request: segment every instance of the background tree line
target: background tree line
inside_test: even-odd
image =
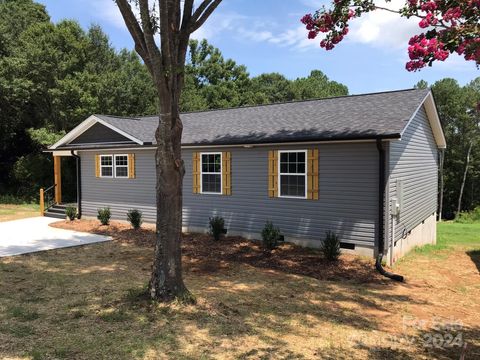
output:
[[[440,168],[439,201],[442,217],[448,219],[452,219],[461,211],[469,211],[480,205],[480,76],[464,86],[460,86],[455,79],[447,78],[438,81],[431,85],[447,142],[447,149],[440,156]],[[420,81],[415,87],[424,88],[429,85],[424,81]]]
[[[97,113],[131,116],[156,114],[157,98],[151,78],[135,51],[124,49],[117,51],[110,45],[108,37],[97,24],[84,31],[76,21],[65,20],[53,24],[44,6],[31,0],[0,0],[0,200],[34,201],[38,195],[38,188],[52,184],[52,158],[40,152],[44,147],[51,144],[90,115]],[[181,99],[181,111],[191,111],[347,95],[349,90],[345,85],[332,81],[319,70],[312,71],[309,76],[292,80],[278,73],[269,73],[251,77],[246,67],[222,56],[221,52],[206,41],[191,40],[186,68],[185,86]],[[438,108],[446,135],[448,147],[445,153],[443,171],[443,216],[452,218],[458,209],[459,200],[461,210],[469,210],[480,204],[480,145],[477,103],[480,99],[480,77],[463,87],[453,79],[443,79],[432,85]],[[74,183],[74,173],[67,162],[64,173],[64,184]],[[420,82],[416,87],[427,87],[428,83]],[[68,186],[64,190],[68,196]]]

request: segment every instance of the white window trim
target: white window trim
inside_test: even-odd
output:
[[[111,154],[101,154],[100,157],[99,162],[100,160],[100,178],[114,178],[115,171],[114,160],[114,156]],[[110,157],[112,160],[112,165],[102,165],[102,158],[107,158],[105,157]],[[111,168],[112,170],[112,175],[110,176],[105,176],[104,177],[102,169],[105,168]]]
[[[307,175],[308,159],[308,150],[278,150],[278,165],[277,163],[278,169],[278,197],[282,198],[303,199],[308,199],[308,187],[307,189],[308,183]],[[304,175],[305,181],[305,195],[303,196],[281,195],[281,175]],[[305,155],[305,173],[281,173],[281,153],[301,153],[302,151]]]
[[[223,193],[223,178],[222,174],[223,168],[222,169],[223,161],[223,157],[222,152],[201,152],[200,155],[200,193],[203,194],[222,195]],[[203,174],[209,174],[220,175],[220,192],[204,192],[203,189]],[[203,172],[203,155],[220,155],[220,171],[219,173],[215,172]]]
[[[129,158],[128,154],[114,154],[114,177],[117,178],[129,178],[129,166],[130,166],[129,162]],[[123,156],[127,158],[127,165],[119,165],[118,167],[122,168],[126,167],[127,170],[126,175],[127,176],[117,176],[116,171],[117,166],[116,162],[116,158],[122,156]]]

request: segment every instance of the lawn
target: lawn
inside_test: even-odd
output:
[[[416,251],[402,260],[393,270],[406,276],[407,282],[402,284],[383,279],[371,270],[371,261],[343,255],[339,265],[327,265],[317,253],[286,245],[272,254],[263,254],[255,244],[238,239],[228,239],[216,243],[204,236],[185,235],[184,262],[186,284],[197,297],[197,304],[185,306],[180,304],[156,305],[143,296],[151,265],[153,231],[149,228],[137,233],[115,222],[108,229],[83,222],[74,226],[114,235],[113,242],[0,259],[0,357],[19,359],[349,359],[411,359],[459,359],[463,351],[466,359],[480,358],[480,275],[480,224],[462,225],[447,223],[439,225],[439,246],[428,251]],[[60,227],[73,227],[61,222]]]
[[[13,220],[30,217],[39,216],[39,204],[24,204],[20,205],[6,204],[0,204],[0,222]]]

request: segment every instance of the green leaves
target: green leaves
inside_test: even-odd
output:
[[[447,147],[445,155],[444,172],[445,189],[444,194],[443,213],[446,218],[453,218],[456,209],[465,167],[467,153],[470,142],[473,142],[471,161],[467,175],[462,203],[462,210],[470,210],[480,204],[480,192],[477,185],[480,181],[480,140],[479,113],[475,110],[480,98],[480,77],[465,86],[460,86],[456,79],[446,78],[433,83],[432,89],[447,142]]]
[[[318,70],[313,70],[308,77],[291,80],[278,73],[267,73],[251,78],[245,66],[236,64],[233,59],[224,59],[219,49],[215,48],[206,41],[190,40],[189,55],[186,67],[185,83],[181,99],[181,111],[190,111],[273,103],[344,95],[348,95],[348,88],[344,85],[329,80],[327,76]]]

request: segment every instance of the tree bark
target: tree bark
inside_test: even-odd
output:
[[[223,0],[203,0],[193,12],[194,0],[158,0],[158,13],[152,9],[149,0],[115,0],[127,27],[135,43],[135,49],[142,58],[153,79],[159,97],[159,124],[155,135],[157,143],[156,157],[156,202],[157,208],[156,241],[151,278],[149,284],[149,293],[152,299],[160,301],[169,301],[177,299],[191,303],[194,299],[183,282],[181,253],[182,203],[183,180],[185,169],[181,154],[181,140],[183,127],[179,111],[179,101],[184,81],[184,67],[190,34],[201,26]],[[140,23],[131,8],[131,4],[137,5],[140,13]],[[160,33],[160,50],[155,40],[154,33]],[[183,2],[183,11],[180,10]]]
[[[445,149],[441,149],[440,152],[440,160],[439,175],[440,181],[439,198],[438,217],[438,221],[441,222],[442,220],[443,205],[444,191],[444,167]]]
[[[156,135],[158,144],[156,152],[156,178],[157,182],[156,191],[157,196],[156,201],[157,207],[156,236],[157,240],[155,245],[154,260],[149,288],[151,298],[162,301],[170,301],[176,298],[189,301],[193,298],[184,284],[182,274],[181,244],[182,214],[182,187],[185,170],[181,154],[172,153],[172,144],[168,144],[168,141],[163,141],[163,127],[161,124]],[[162,119],[159,124],[175,121]],[[173,117],[169,113],[163,117]]]
[[[466,157],[465,166],[463,177],[460,189],[458,201],[457,211],[455,216],[457,219],[460,214],[461,210],[461,208],[462,199],[468,171],[470,162],[470,157],[473,146],[473,141],[470,141],[470,142]]]

